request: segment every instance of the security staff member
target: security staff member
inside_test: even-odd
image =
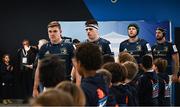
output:
[[[65,61],[65,65],[66,71],[65,69],[67,79],[70,79],[70,74],[72,67],[72,63],[71,59],[73,55],[73,51],[74,49],[72,44],[70,43],[63,42],[62,37],[62,32],[61,27],[58,21],[53,21],[48,24],[48,33],[50,41],[50,42],[42,46],[40,50],[39,51],[38,58],[39,58],[37,67],[35,75],[34,87],[33,94],[34,97],[38,95],[38,90],[37,90],[39,83],[39,68],[38,70],[40,61],[46,54],[54,54],[58,55],[61,59]]]
[[[148,42],[145,40],[138,37],[139,32],[139,28],[137,24],[133,23],[131,24],[129,24],[128,27],[128,33],[129,39],[126,40],[120,43],[119,50],[119,52],[125,51],[129,53],[134,56],[138,63],[139,65],[141,62],[142,55],[143,56],[147,54],[151,54],[151,48]]]
[[[175,44],[168,42],[165,37],[166,35],[166,34],[165,30],[161,28],[157,28],[156,31],[156,37],[157,43],[155,43],[152,47],[152,52],[154,59],[158,58],[162,58],[167,60],[168,62],[168,66],[166,72],[168,75],[172,75],[173,73],[172,80],[173,81],[175,81],[173,82],[177,81],[177,74],[179,70],[179,56],[178,51]]]
[[[107,40],[100,37],[98,31],[99,28],[98,23],[97,21],[93,19],[88,19],[90,20],[87,20],[85,24],[85,28],[88,38],[85,42],[89,42],[94,43],[98,45],[99,45],[101,51],[103,55],[106,54],[113,55],[113,53],[111,51],[110,45],[111,45],[110,41]]]

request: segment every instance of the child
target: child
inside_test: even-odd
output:
[[[156,74],[152,68],[153,60],[151,56],[149,55],[145,55],[144,57],[143,55],[142,61],[142,65],[144,72],[142,76],[140,76],[140,77],[137,81],[138,88],[139,102],[140,106],[158,106],[158,102],[159,88],[159,83],[157,74]]]
[[[102,54],[100,50],[98,45],[91,43],[83,43],[79,45],[79,46],[75,51],[75,60],[76,62],[75,67],[79,73],[82,77],[81,84],[81,86],[85,94],[86,98],[86,106],[105,106],[107,101],[108,96],[108,89],[107,85],[106,85],[102,75],[97,75],[96,72],[99,68],[100,69],[102,62]]]
[[[159,99],[159,104],[165,106],[170,106],[170,90],[169,81],[169,77],[167,73],[165,73],[165,71],[167,67],[167,60],[161,58],[157,58],[156,60],[155,58],[154,65],[153,67],[157,74],[159,78],[159,81],[161,81],[160,87],[161,89]]]
[[[110,73],[111,71],[112,77],[112,87],[110,88],[110,92],[112,92],[112,96],[114,96],[116,101],[116,105],[119,106],[135,106],[138,104],[135,101],[135,96],[133,96],[133,87],[125,83],[125,81],[127,74],[126,68],[122,65],[117,63],[110,62],[105,64],[101,67],[105,69],[107,69]]]

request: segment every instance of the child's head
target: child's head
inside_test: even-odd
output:
[[[106,55],[103,55],[102,62],[104,64],[108,62],[115,62],[115,60],[113,56],[108,54],[104,54]]]
[[[107,70],[105,69],[100,69],[96,71],[96,73],[102,75],[104,80],[106,81],[104,82],[108,85],[107,86],[111,87],[112,74]]]
[[[113,83],[124,82],[126,78],[127,74],[126,68],[122,65],[117,63],[110,62],[105,64],[101,67],[109,71],[112,75],[112,81],[111,82]]]
[[[74,104],[72,97],[70,94],[62,90],[53,89],[49,88],[50,89],[46,89],[48,90],[42,93],[40,93],[40,95],[38,97],[34,98],[33,97],[30,101],[30,105],[34,107],[35,107],[39,106],[37,107],[50,106],[73,106]]]
[[[144,55],[142,58],[142,65],[145,70],[151,69],[153,64],[151,63],[153,63],[153,59],[152,56],[148,55]]]
[[[126,62],[122,64],[126,67],[127,71],[127,79],[132,80],[133,80],[138,72],[138,65],[135,63],[130,61],[126,61]]]
[[[80,75],[83,76],[84,72],[89,73],[91,73],[86,71],[94,71],[94,72],[100,68],[102,63],[102,54],[98,45],[91,43],[83,43],[81,44],[80,44],[78,48],[75,51],[75,58],[77,63],[77,67],[76,68]]]
[[[156,58],[158,59],[155,59],[153,63],[154,67],[153,67],[156,72],[164,72],[166,70],[167,66],[168,65],[167,60],[160,58]]]
[[[65,62],[62,60],[56,55],[47,55],[45,58],[40,61],[39,69],[40,81],[42,82],[43,86],[47,87],[47,88],[51,87],[55,87],[58,83],[64,80],[65,80]]]
[[[118,59],[119,63],[123,63],[127,61],[131,61],[135,63],[137,63],[135,58],[130,54],[127,52],[120,52],[118,56]]]
[[[71,94],[69,95],[72,95],[73,99],[74,102],[76,106],[84,106],[85,105],[85,101],[86,101],[84,93],[81,88],[77,86],[73,83],[72,83],[69,81],[64,81],[60,83],[56,86],[56,89],[61,89],[66,92]]]

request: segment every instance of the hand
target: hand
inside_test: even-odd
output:
[[[37,97],[39,94],[38,90],[34,88],[33,91],[33,97]]]
[[[174,74],[173,74],[171,78],[172,82],[175,82],[173,83],[178,82],[178,76]]]
[[[33,66],[31,65],[24,65],[27,67],[31,69],[33,69]]]

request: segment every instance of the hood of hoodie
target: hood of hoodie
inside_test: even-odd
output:
[[[83,87],[83,85],[91,84],[95,86],[104,90],[108,89],[107,88],[107,86],[104,80],[102,75],[96,74],[95,76],[91,77],[83,78],[81,83]]]

